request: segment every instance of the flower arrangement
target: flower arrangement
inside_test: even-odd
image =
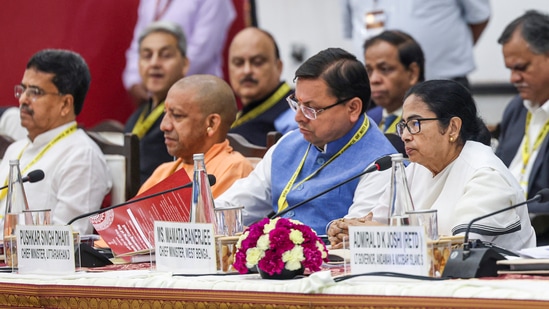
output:
[[[308,268],[311,271],[319,271],[323,261],[327,262],[328,253],[325,245],[314,230],[298,221],[285,218],[276,218],[271,220],[266,218],[248,227],[240,237],[236,245],[237,250],[233,266],[241,273],[246,273],[255,266],[270,275],[279,274],[285,269],[291,271]]]

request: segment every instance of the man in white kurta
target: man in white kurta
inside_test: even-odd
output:
[[[19,100],[22,126],[28,130],[28,137],[15,142],[7,149],[0,165],[0,182],[7,183],[10,160],[19,159],[21,172],[23,176],[34,170],[41,169],[45,174],[44,180],[34,183],[25,183],[24,187],[30,209],[51,209],[52,223],[64,225],[75,216],[99,209],[103,200],[110,190],[112,183],[106,162],[100,149],[87,135],[82,129],[78,129],[75,119],[82,109],[85,96],[89,87],[90,79],[89,69],[80,55],[66,50],[43,50],[32,56],[28,63],[20,84],[15,86],[15,96]],[[83,219],[75,222],[72,226],[74,230],[84,234],[92,233],[92,227],[88,220]],[[0,192],[0,214],[4,215],[6,202],[5,190]]]

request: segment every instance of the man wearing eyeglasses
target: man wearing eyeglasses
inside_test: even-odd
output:
[[[370,88],[367,73],[363,65],[351,54],[339,48],[330,48],[320,52],[303,63],[297,70],[295,75],[296,87],[295,95],[289,96],[287,100],[291,108],[296,112],[295,119],[300,129],[287,134],[271,149],[248,177],[238,181],[216,200],[216,207],[222,207],[244,205],[244,223],[248,225],[266,216],[271,212],[278,213],[352,177],[358,175],[378,158],[397,152],[372,120],[365,115],[370,99]],[[371,173],[344,184],[298,207],[286,212],[283,216],[298,220],[311,227],[319,234],[325,234],[327,224],[339,216],[345,216],[350,208],[372,209],[389,182],[390,171]]]
[[[73,217],[99,209],[104,198],[112,186],[111,176],[102,152],[83,130],[77,127],[76,116],[82,111],[84,100],[90,84],[90,73],[87,65],[79,54],[65,50],[42,50],[32,56],[27,65],[20,84],[15,86],[15,97],[19,100],[21,123],[28,131],[28,137],[15,142],[8,147],[0,165],[0,182],[7,184],[10,160],[19,159],[21,173],[25,175],[34,170],[40,169],[44,171],[45,176],[43,180],[37,183],[24,183],[29,209],[51,209],[53,224],[65,224]],[[84,235],[92,232],[92,225],[84,219],[73,223],[73,229]],[[0,192],[0,214],[4,215],[6,189]]]
[[[293,114],[289,109],[285,99],[293,91],[287,83],[280,81],[283,66],[277,45],[272,35],[265,31],[254,27],[248,27],[238,33],[230,44],[228,65],[231,87],[240,100],[243,106],[231,128],[230,133],[238,133],[255,145],[265,146],[267,133],[271,131],[277,131],[283,134],[298,127],[293,118]]]

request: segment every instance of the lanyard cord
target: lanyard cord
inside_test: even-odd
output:
[[[24,169],[22,169],[21,173],[24,174],[37,162],[43,157],[46,152],[58,142],[68,136],[77,131],[77,124],[74,124],[61,132],[48,143]],[[0,200],[4,198],[7,194],[7,190],[2,190],[0,193]],[[27,144],[21,151],[18,156],[18,160],[20,160],[25,150],[29,144]],[[9,179],[7,178],[5,181],[4,185],[8,184]]]
[[[358,141],[364,136],[367,131],[369,127],[369,122],[368,117],[364,116],[364,120],[359,129],[354,135],[349,142],[345,145],[335,154],[321,166],[316,170],[299,182],[294,185],[294,183],[302,168],[304,164],[306,158],[311,147],[310,143],[298,166],[289,181],[286,185],[281,194],[278,200],[278,213],[288,207],[288,204],[286,198],[290,191],[301,185],[313,177],[325,167],[333,161],[338,157],[351,146]]]
[[[233,124],[232,124],[231,128],[237,127],[248,121],[249,121],[264,113],[265,111],[269,109],[282,99],[286,93],[288,93],[291,89],[287,83],[283,83],[275,93],[274,93],[263,103],[253,109],[247,113],[243,117],[241,111],[238,113],[237,118]]]
[[[161,102],[151,111],[149,115],[145,117],[147,113],[147,108],[144,108],[132,130],[132,133],[137,135],[141,140],[145,134],[149,131],[152,126],[162,114],[164,111],[164,102]]]
[[[532,151],[530,148],[530,139],[529,132],[532,115],[529,111],[526,118],[525,133],[524,141],[522,149],[522,157],[521,180],[520,182],[526,194],[527,192],[528,184],[528,180],[524,178],[526,171],[532,153],[537,150],[542,143],[549,132],[549,121],[548,119],[539,133],[534,143]]]

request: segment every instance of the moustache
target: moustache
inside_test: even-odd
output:
[[[241,85],[242,83],[249,82],[257,84],[258,82],[257,80],[249,76],[247,76],[240,80]]]
[[[22,104],[20,107],[20,112],[24,112],[30,115],[31,116],[35,115],[34,114],[34,111],[27,105],[26,104]]]

